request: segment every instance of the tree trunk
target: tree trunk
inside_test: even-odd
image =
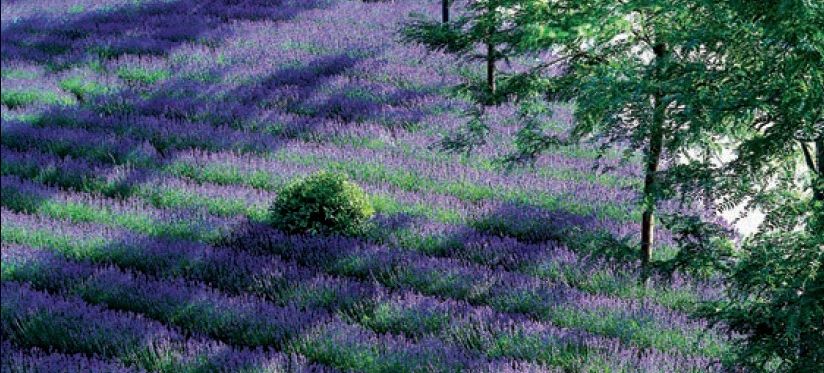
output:
[[[491,40],[487,40],[487,84],[490,95],[494,96],[496,92],[495,73],[496,52],[493,44]]]
[[[655,200],[654,196],[656,185],[656,174],[658,170],[663,144],[663,130],[664,114],[665,108],[661,102],[661,95],[655,95],[654,100],[655,105],[649,145],[647,152],[643,193],[644,199],[641,232],[641,255],[642,269],[646,274],[651,258],[652,249],[654,242],[655,212]]]
[[[448,23],[450,18],[449,13],[450,8],[449,4],[449,0],[442,0],[442,22],[444,23]]]
[[[663,147],[664,125],[666,110],[666,105],[663,101],[663,92],[658,91],[654,93],[652,98],[653,114],[650,131],[649,144],[646,154],[645,177],[643,191],[643,208],[641,232],[641,248],[642,280],[646,281],[648,276],[654,242],[655,214],[656,200],[655,196],[657,185],[656,176],[659,166]],[[652,62],[656,64],[668,53],[665,44],[657,44],[653,49],[656,59]]]
[[[824,202],[824,135],[822,135],[815,141],[816,151],[816,166],[817,170],[813,170],[813,172],[817,172],[817,176],[818,178],[817,183],[814,184],[814,199],[819,202]]]
[[[497,57],[495,46],[494,36],[497,31],[495,26],[497,22],[496,20],[497,16],[494,2],[491,1],[487,3],[486,15],[485,16],[488,23],[486,30],[486,45],[487,49],[486,54],[487,85],[489,96],[489,104],[494,103],[494,97],[496,89],[495,78],[495,64]]]

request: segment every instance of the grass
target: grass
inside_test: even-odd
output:
[[[15,109],[29,106],[37,104],[40,105],[71,105],[75,103],[70,97],[62,96],[55,92],[37,89],[9,89],[3,89],[0,93],[0,101],[4,105],[11,109]]]
[[[79,102],[86,102],[95,97],[108,93],[110,90],[109,88],[96,82],[88,80],[86,77],[80,76],[73,76],[60,81],[59,87],[65,91],[69,92],[75,96]]]
[[[169,78],[171,74],[168,70],[162,69],[149,69],[141,67],[121,67],[117,69],[116,74],[119,78],[130,84],[134,84],[153,85]]]
[[[2,191],[2,205],[14,211],[45,216],[55,219],[60,219],[78,223],[95,223],[124,228],[153,237],[163,237],[211,242],[217,241],[222,235],[219,231],[205,231],[197,227],[199,223],[188,221],[170,221],[166,222],[158,221],[147,215],[136,212],[117,212],[100,205],[91,205],[87,203],[77,202],[57,201],[49,199],[40,198],[30,194],[23,193],[10,187],[4,187]]]

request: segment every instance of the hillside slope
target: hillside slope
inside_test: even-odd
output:
[[[584,250],[581,244],[600,231],[622,238],[638,230],[634,203],[639,169],[610,156],[602,162],[615,167],[607,172],[593,172],[596,153],[588,147],[567,147],[542,157],[534,169],[507,173],[495,167],[494,159],[510,150],[515,109],[501,105],[489,113],[496,129],[492,140],[469,158],[430,150],[431,143],[461,125],[465,103],[447,88],[475,68],[397,41],[396,28],[413,12],[437,15],[438,1],[250,0],[238,1],[2,0],[2,302],[3,372],[23,367],[151,371],[458,371],[712,371],[728,347],[724,336],[705,322],[688,317],[696,300],[719,296],[718,285],[680,278],[639,289],[637,264],[603,256],[609,246]],[[343,171],[368,191],[378,212],[376,228],[365,239],[287,236],[266,226],[266,209],[284,182],[320,169]],[[553,117],[560,132],[571,122],[570,105],[558,104]],[[662,231],[662,244],[672,240]]]

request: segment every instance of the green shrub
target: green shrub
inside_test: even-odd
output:
[[[337,173],[319,172],[308,177],[288,184],[280,193],[270,208],[271,222],[274,227],[289,233],[333,234],[348,235],[359,235],[363,233],[367,222],[375,212],[364,191],[357,185],[349,181],[345,175]]]

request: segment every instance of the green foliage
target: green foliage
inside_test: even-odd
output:
[[[514,0],[479,0],[467,3],[460,17],[450,22],[439,22],[427,19],[421,15],[417,15],[401,30],[402,38],[405,42],[422,44],[430,50],[450,53],[469,61],[485,61],[486,69],[486,79],[482,82],[471,77],[466,80],[462,90],[475,101],[487,105],[499,103],[504,98],[497,94],[497,62],[508,59],[510,35],[514,31],[510,8],[520,1]],[[479,47],[483,47],[483,52],[478,51]]]
[[[308,177],[288,184],[280,193],[270,209],[270,214],[271,223],[277,228],[290,233],[359,235],[364,233],[368,221],[374,213],[368,197],[360,187],[353,183],[343,174],[327,172],[319,172]]]
[[[757,207],[768,215],[770,226],[775,226],[775,217],[788,216],[779,210],[771,214],[772,209],[785,209],[803,196],[788,194],[809,191],[815,192],[815,200],[824,201],[824,188],[813,188],[817,180],[824,178],[824,67],[822,60],[824,56],[824,11],[818,2],[783,0],[760,2],[730,0],[723,3],[730,9],[728,26],[722,30],[730,37],[724,52],[730,65],[735,67],[720,75],[725,87],[715,94],[726,98],[712,114],[719,121],[743,123],[749,130],[739,136],[734,158],[724,169],[717,182],[724,191],[725,207],[746,202],[751,207]]]
[[[488,124],[482,119],[482,113],[478,112],[473,112],[470,116],[469,121],[457,131],[441,138],[435,146],[449,153],[464,153],[468,156],[475,149],[485,144],[488,135],[490,131]]]
[[[59,84],[60,88],[71,93],[81,102],[87,101],[95,96],[101,95],[108,92],[108,88],[96,82],[87,80],[82,76],[75,76],[62,80]]]
[[[726,273],[729,280],[729,301],[708,305],[707,314],[730,326],[731,330],[746,336],[739,348],[741,363],[756,370],[807,372],[821,371],[824,366],[824,286],[821,264],[824,253],[824,226],[821,214],[824,210],[824,87],[824,33],[824,9],[819,2],[780,0],[762,2],[730,0],[719,3],[729,9],[722,30],[727,37],[723,52],[729,67],[718,75],[724,86],[712,92],[718,107],[711,112],[712,119],[722,123],[742,123],[748,130],[736,135],[735,158],[715,173],[714,188],[722,196],[721,209],[743,204],[748,209],[758,208],[766,217],[756,234],[741,246],[741,260]]]
[[[819,233],[793,232],[773,232],[758,235],[746,243],[743,250],[746,254],[731,272],[731,281],[727,300],[706,305],[704,314],[723,322],[732,330],[746,336],[746,342],[739,346],[740,362],[759,370],[805,372],[819,371],[824,364],[824,324],[824,277],[822,269],[824,258],[824,237]]]
[[[472,46],[471,41],[454,25],[449,24],[427,19],[423,15],[415,14],[411,22],[410,20],[401,31],[402,40],[408,43],[419,43],[434,51],[441,51],[454,54],[466,53]]]
[[[9,108],[12,109],[28,106],[34,104],[39,104],[54,105],[58,104],[63,105],[68,105],[74,102],[68,97],[59,96],[55,92],[32,89],[26,89],[22,90],[12,89],[3,89],[0,95],[0,102]]]
[[[700,278],[709,278],[714,275],[727,272],[735,258],[735,245],[729,238],[733,233],[718,224],[704,221],[699,217],[680,214],[673,214],[663,218],[663,224],[672,233],[678,249],[674,257],[670,259],[657,264],[658,269],[667,274],[671,275],[677,270],[685,272]]]
[[[151,85],[166,79],[170,76],[170,72],[162,69],[151,70],[140,67],[122,67],[117,70],[117,76],[127,82],[132,84],[137,83],[148,85]]]

